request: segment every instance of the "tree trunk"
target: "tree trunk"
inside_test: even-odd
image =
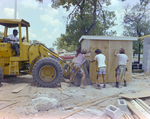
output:
[[[97,9],[96,5],[97,1],[95,0],[93,2],[94,9],[93,12],[93,23],[90,28],[86,34],[87,35],[95,28],[96,22],[96,9]]]

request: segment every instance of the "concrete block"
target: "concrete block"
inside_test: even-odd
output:
[[[127,105],[125,100],[123,99],[119,99],[118,102],[118,108],[122,109],[121,110],[126,112],[127,110]]]
[[[106,107],[105,111],[106,115],[110,116],[112,119],[119,119],[122,115],[120,108],[118,108],[112,105],[110,105]]]

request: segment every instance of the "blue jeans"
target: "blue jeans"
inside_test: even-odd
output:
[[[18,56],[19,54],[20,56],[19,46],[20,45],[16,43],[12,43],[14,44],[11,44],[11,48],[14,50],[16,50]]]

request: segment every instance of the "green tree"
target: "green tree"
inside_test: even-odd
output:
[[[0,32],[0,38],[1,40],[4,36],[4,33],[2,32]]]
[[[31,44],[40,43],[44,45],[46,45],[41,42],[37,40],[30,40],[29,43]]]
[[[140,4],[146,6],[150,3],[150,0],[140,0]]]
[[[48,48],[53,51],[55,51],[54,48],[50,48],[52,47]]]
[[[67,10],[68,12],[71,6],[72,7],[74,8],[70,13],[67,18],[66,31],[66,33],[61,35],[53,44],[55,46],[57,46],[57,50],[61,50],[64,49],[68,51],[74,51],[79,44],[78,42],[79,38],[83,35],[113,35],[117,33],[114,31],[108,31],[108,29],[114,26],[115,14],[116,13],[112,12],[106,10],[106,6],[110,5],[111,4],[110,0],[102,0],[104,1],[96,0],[65,0],[61,1],[56,0],[52,0],[52,7],[54,8],[58,8],[61,6]]]
[[[145,4],[147,3],[143,1],[145,0],[141,0],[141,3],[139,4],[137,4],[131,7],[129,6],[128,5],[125,9],[124,22],[123,21],[124,26],[124,30],[125,28],[123,35],[128,36],[133,36],[140,37],[145,35],[150,34],[150,28],[149,11],[150,9],[148,8],[148,4]],[[140,63],[140,57],[141,49],[143,46],[142,42],[139,41],[142,39],[138,39],[138,41],[134,41],[133,44],[133,49],[135,50],[134,54],[138,53],[138,60]]]

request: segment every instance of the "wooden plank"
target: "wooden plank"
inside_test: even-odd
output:
[[[60,88],[56,88],[62,92],[64,92],[64,90]]]
[[[145,112],[146,110],[150,115],[150,110],[148,105],[141,100],[141,101],[140,103],[139,99],[135,99],[135,100],[144,110],[145,108]]]
[[[60,119],[64,119],[78,112],[90,107],[105,101],[106,100],[108,99],[104,99],[104,100],[99,101],[89,105],[83,108],[79,108],[75,110],[74,111],[67,114],[63,117]]]
[[[17,101],[17,102],[12,103],[3,107],[0,107],[0,111],[1,110],[8,107],[18,103],[19,102],[21,101]]]
[[[66,107],[65,110],[72,109],[75,107],[76,107],[88,104],[101,100],[108,98],[115,97],[119,95],[111,95],[113,96],[109,96],[104,98],[98,99],[91,101],[86,102],[78,104],[74,106]]]
[[[135,99],[138,101],[149,110],[150,110],[150,106],[145,103],[145,102],[140,99]]]
[[[122,115],[126,118],[124,119],[132,119],[128,116],[130,115],[124,114]]]
[[[30,89],[28,93],[30,94],[28,95],[33,95],[37,93],[37,87],[32,87],[34,86],[31,87],[30,85],[29,89]]]
[[[137,93],[132,93],[122,94],[118,96],[129,99],[141,98],[150,97],[150,91],[146,90],[147,91],[135,92]]]
[[[70,84],[63,82],[61,82],[61,88],[64,90],[69,87],[67,86]]]
[[[130,119],[134,119],[134,118],[131,114],[130,117],[129,115]]]
[[[133,115],[133,118],[136,119],[141,119],[135,115]]]
[[[106,116],[106,119],[112,119],[108,116]]]
[[[141,77],[134,76],[131,78],[140,79],[141,79]]]
[[[127,105],[135,115],[136,115],[141,119],[148,119],[142,115],[140,111],[136,108],[128,101],[126,101]]]
[[[132,105],[136,107],[140,112],[140,113],[148,119],[150,118],[150,114],[145,111],[136,101],[133,100],[129,101],[133,104]]]
[[[134,117],[132,115],[128,116],[132,119],[134,119]]]
[[[64,119],[78,112],[90,107],[96,105],[105,101],[108,99],[109,99],[111,98],[108,98],[101,100],[91,104],[83,108],[79,108],[67,114],[64,114],[66,115],[61,118],[62,119]]]
[[[21,86],[13,90],[12,89],[12,93],[18,93],[19,92],[27,86],[29,84],[25,84]]]

